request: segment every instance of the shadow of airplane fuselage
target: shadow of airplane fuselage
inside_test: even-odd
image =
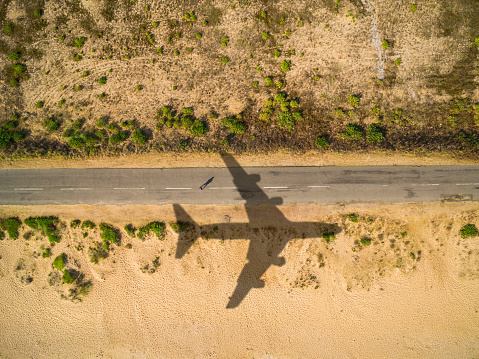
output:
[[[311,226],[318,229],[318,225],[324,231],[338,233],[340,228],[335,224],[331,225],[315,222],[290,222],[276,206],[281,205],[283,201],[280,197],[269,198],[259,186],[260,176],[256,174],[247,174],[234,158],[230,155],[223,155],[222,157],[232,176],[234,184],[242,198],[246,201],[245,208],[249,221],[248,223],[223,223],[198,226],[183,208],[178,204],[173,205],[177,221],[193,224],[189,231],[180,233],[176,253],[176,258],[182,258],[202,234],[207,234],[208,238],[219,239],[244,239],[244,233],[261,228],[268,228],[273,237],[267,240],[255,238],[251,238],[247,256],[247,262],[238,278],[238,283],[228,303],[226,308],[234,308],[238,306],[252,288],[261,288],[265,285],[261,277],[271,265],[281,266],[285,264],[285,258],[279,256],[288,242],[295,238],[304,238],[317,237],[321,235],[317,230],[311,230]],[[228,233],[227,238],[224,238],[224,233]],[[286,229],[279,233],[281,229]],[[296,230],[287,230],[292,228]]]

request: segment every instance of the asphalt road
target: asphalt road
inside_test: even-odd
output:
[[[360,202],[417,202],[445,200],[479,200],[479,166],[380,166],[375,167],[280,167],[151,169],[12,169],[0,170],[0,205],[81,204],[105,205],[110,204],[217,204],[240,205],[246,202],[244,198],[248,197],[248,204],[264,203],[267,196],[269,203],[317,203],[322,204]],[[199,187],[213,176],[212,181],[200,192]],[[241,178],[249,178],[244,184]]]

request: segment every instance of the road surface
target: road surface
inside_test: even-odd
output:
[[[205,204],[240,205],[245,203],[233,181],[232,168],[184,168],[178,169],[10,169],[0,170],[0,205],[81,204],[105,205],[110,204]],[[264,200],[264,193],[277,204],[304,203],[330,204],[335,203],[368,202],[416,202],[446,200],[479,200],[479,166],[378,166],[376,167],[249,167],[241,168],[248,174],[255,174],[259,181],[254,185],[248,184],[240,190],[251,193],[251,201],[247,202],[256,204]],[[199,186],[214,177],[204,190],[200,191]]]

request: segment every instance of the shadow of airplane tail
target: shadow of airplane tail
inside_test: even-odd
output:
[[[178,204],[173,204],[173,206],[177,222],[180,223],[185,223],[192,228],[192,231],[180,231],[178,239],[178,243],[176,251],[175,258],[179,259],[183,257],[186,253],[193,245],[195,241],[199,238],[199,234],[197,232],[197,224],[183,208]]]

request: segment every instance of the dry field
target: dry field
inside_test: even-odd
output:
[[[388,1],[384,0],[242,1],[68,0],[2,0],[0,7],[0,62],[1,66],[0,101],[0,153],[4,159],[59,156],[76,157],[164,151],[187,152],[207,151],[272,152],[282,149],[297,151],[365,150],[440,151],[476,158],[479,141],[477,126],[479,122],[479,9],[475,0]],[[267,100],[283,93],[272,103]]]
[[[48,357],[55,358],[314,358],[322,357],[397,358],[475,358],[479,356],[479,236],[462,238],[459,231],[466,223],[479,227],[477,206],[473,203],[435,203],[425,204],[322,206],[284,206],[280,209],[289,220],[312,224],[285,228],[265,223],[233,234],[238,223],[248,222],[244,207],[192,206],[185,208],[197,222],[199,227],[188,229],[200,234],[200,238],[180,260],[175,258],[179,236],[170,224],[176,220],[171,206],[68,206],[0,207],[0,218],[16,217],[27,223],[30,216],[57,216],[60,220],[56,227],[61,235],[60,242],[52,246],[41,232],[21,225],[18,239],[13,240],[5,233],[0,245],[0,358]],[[264,288],[253,288],[236,309],[225,309],[246,261],[246,254],[250,241],[261,243],[257,257],[266,260],[270,252],[285,237],[296,237],[288,242],[280,254],[285,258],[285,265],[269,267],[261,278],[265,283]],[[111,244],[108,257],[95,264],[89,258],[91,243],[100,242],[99,222],[109,223],[121,236],[119,244]],[[151,232],[142,239],[129,235],[124,227],[128,222],[138,228],[150,221],[165,221],[166,227],[161,240]],[[71,228],[71,220],[95,221],[95,229]],[[65,253],[65,267],[60,271],[53,266],[54,258]],[[225,223],[215,234],[202,230],[200,226]],[[62,284],[62,273],[67,271],[77,278],[72,284]],[[324,235],[325,225],[337,225],[335,236]],[[43,257],[47,247],[51,249],[51,257]]]

